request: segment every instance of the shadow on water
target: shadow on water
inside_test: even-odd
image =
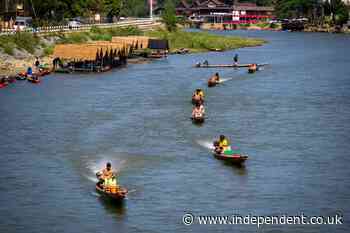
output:
[[[223,166],[231,167],[235,174],[238,175],[243,176],[247,175],[248,172],[245,164],[235,164],[225,161],[220,161],[225,165]]]
[[[118,217],[123,217],[126,213],[126,201],[124,200],[119,201],[111,199],[101,196],[99,196],[98,199],[99,201],[103,206],[109,213]]]

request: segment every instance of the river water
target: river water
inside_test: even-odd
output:
[[[22,81],[0,91],[0,165],[0,232],[68,232],[237,232],[349,232],[350,194],[350,121],[350,36],[342,35],[271,32],[235,31],[218,33],[264,38],[270,42],[262,47],[245,48],[233,51],[170,56],[166,59],[145,64],[131,65],[125,68],[102,74],[86,75],[72,75],[54,74],[47,77],[38,86]],[[342,225],[264,225],[258,229],[256,225],[218,225],[204,226],[197,223],[186,227],[182,222],[182,217],[186,212],[195,215],[283,215],[332,216],[340,213],[346,222]],[[131,190],[128,199],[120,206],[101,199],[94,190],[95,174],[107,161],[111,161],[114,168],[119,170],[119,183]],[[234,146],[250,156],[244,168],[233,167],[215,159],[206,146],[220,134],[228,135]],[[190,66],[205,59],[212,63],[230,63],[235,53],[239,53],[241,63],[267,62],[271,65],[252,75],[243,70],[221,69],[195,69]],[[192,90],[204,87],[208,120],[201,126],[194,126],[190,120]],[[217,87],[208,89],[205,81],[217,70],[227,81]]]

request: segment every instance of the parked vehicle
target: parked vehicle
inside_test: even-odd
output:
[[[32,18],[30,17],[17,17],[14,24],[14,30],[19,31],[23,31],[27,28],[31,26]]]
[[[68,22],[68,27],[71,28],[78,28],[82,26],[82,23],[78,21],[74,20]]]

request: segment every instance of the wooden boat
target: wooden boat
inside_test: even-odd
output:
[[[151,58],[158,59],[166,57],[166,55],[162,54],[152,54],[148,55],[148,58]]]
[[[7,79],[9,83],[14,83],[16,80],[14,76],[9,76]]]
[[[9,79],[6,77],[2,77],[4,78],[0,78],[0,88],[3,88],[9,85]]]
[[[219,48],[212,48],[208,50],[216,52],[220,52],[225,51],[223,49]]]
[[[18,74],[17,76],[16,74],[16,79],[19,80],[26,80],[27,79],[26,75],[24,75]]]
[[[106,191],[97,184],[96,185],[96,191],[104,197],[109,199],[112,200],[117,201],[121,201],[127,196],[128,190],[124,188],[120,187],[119,187],[115,193],[109,192]]]
[[[172,53],[176,54],[180,54],[183,55],[189,53],[189,49],[183,48],[176,50]]]
[[[226,155],[222,153],[218,154],[220,153],[213,152],[214,157],[220,160],[226,161],[231,163],[233,164],[240,165],[244,163],[248,158],[248,156],[247,155],[243,155],[236,153],[234,153],[230,155]]]
[[[31,77],[27,77],[27,81],[37,84],[40,83],[40,78],[35,76],[29,76]]]
[[[204,123],[205,119],[206,118],[202,115],[203,116],[196,116],[191,118],[193,123],[196,124],[200,124]]]
[[[251,64],[220,64],[209,64],[207,65],[198,63],[193,67],[198,68],[246,68],[250,66]],[[257,67],[260,67],[268,65],[267,63],[260,63],[262,64],[257,64]]]
[[[216,81],[208,81],[208,87],[213,87],[217,85],[218,84],[220,83]]]
[[[248,73],[252,73],[251,74],[256,72],[258,69],[258,67],[257,66],[253,66],[253,65],[248,68]]]
[[[4,87],[8,86],[8,83],[0,83],[0,88],[4,88]]]
[[[46,76],[47,75],[51,73],[51,70],[47,69],[44,69],[40,71],[41,72],[35,73],[33,74],[36,75],[38,77]]]
[[[251,74],[256,72],[256,69],[250,68],[248,69],[248,73],[250,73]]]
[[[197,99],[193,97],[192,98],[192,104],[195,105],[198,103],[199,104],[203,104],[204,103],[204,99]]]

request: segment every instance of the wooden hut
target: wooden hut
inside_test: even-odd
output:
[[[131,50],[130,55],[134,55],[143,56],[151,58],[161,58],[167,56],[168,51],[169,49],[169,45],[167,40],[165,40],[144,36],[129,36],[125,37],[112,37],[112,42],[119,43],[123,43],[123,44],[131,46]],[[147,50],[147,52],[144,51]]]
[[[136,49],[144,49],[148,48],[148,44],[150,37],[144,36],[128,36],[124,37],[118,36],[114,36],[116,37],[112,37],[112,42],[117,43],[122,43],[127,44],[134,47]]]
[[[151,51],[151,55],[150,53],[148,57],[153,58],[159,58],[166,57],[168,53],[169,47],[169,45],[168,40],[160,39],[149,39],[148,47]]]
[[[123,43],[117,43],[105,41],[99,41],[83,44],[64,44],[56,45],[54,51],[53,56],[55,57],[54,62],[54,66],[56,71],[61,72],[72,72],[76,71],[83,72],[101,72],[106,71],[119,66],[126,64],[127,60],[128,53],[131,46],[127,44]]]

